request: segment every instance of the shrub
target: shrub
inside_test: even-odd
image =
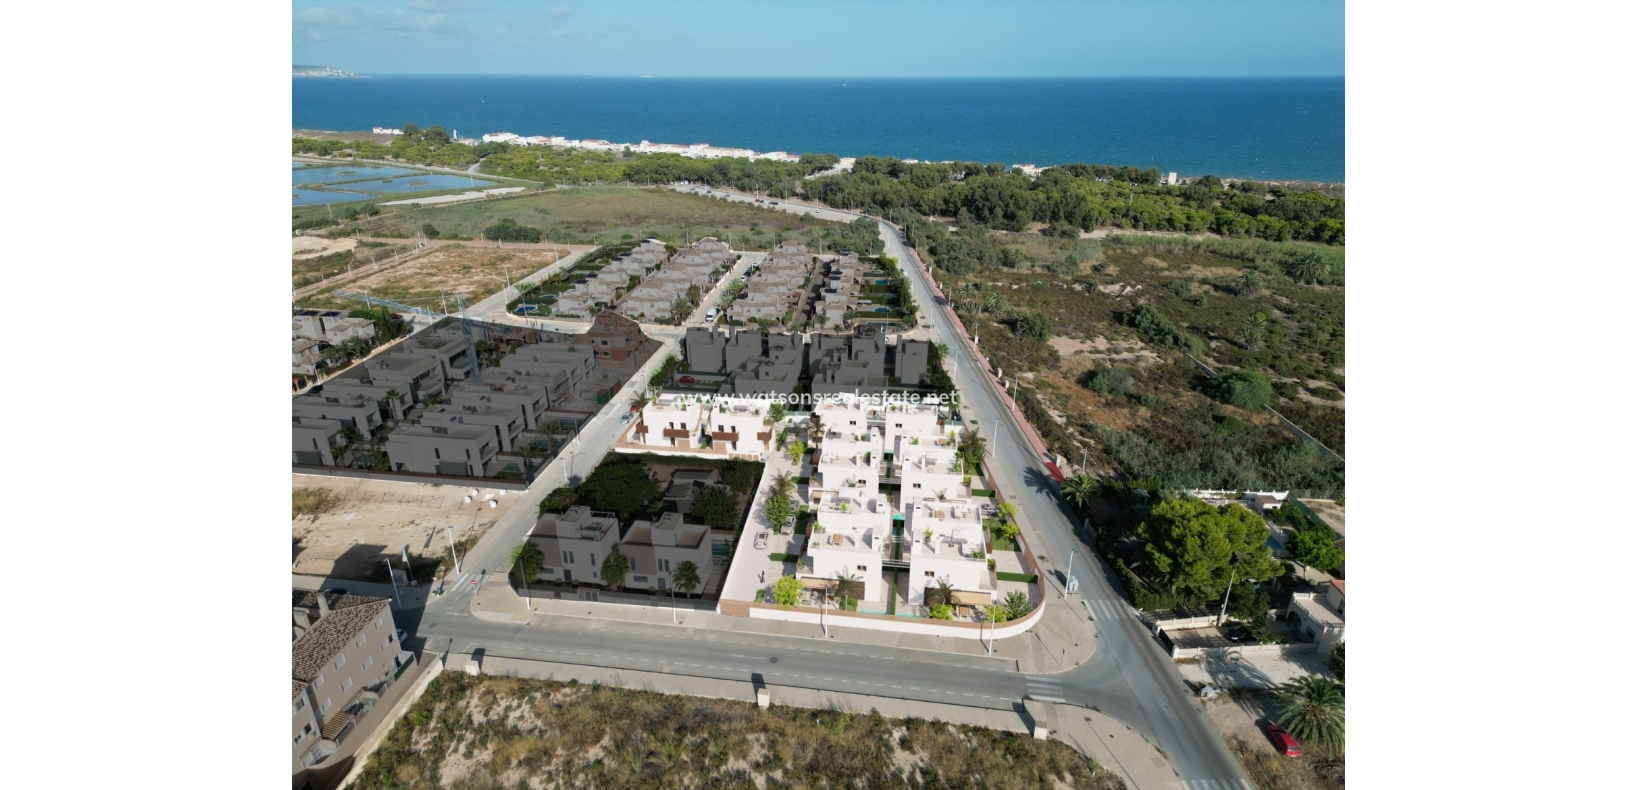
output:
[[[1338,549],[1325,532],[1310,529],[1297,531],[1288,545],[1294,559],[1303,564],[1324,571],[1332,570],[1343,563],[1344,557],[1342,550]]]
[[[509,218],[503,218],[493,225],[486,227],[483,231],[483,237],[490,240],[537,243],[541,240],[542,232],[537,228],[521,226]]]
[[[1051,334],[1051,324],[1045,316],[1034,312],[1025,312],[1017,318],[1017,331],[1020,336],[1028,340],[1045,341]]]
[[[773,588],[774,602],[781,607],[788,609],[797,605],[800,600],[800,595],[803,586],[801,581],[796,576],[782,576],[775,584]]]
[[[1024,592],[1013,590],[1006,595],[1002,605],[1011,619],[1018,619],[1028,614],[1030,610],[1028,596]]]
[[[1082,385],[1089,390],[1101,395],[1123,395],[1130,391],[1134,384],[1133,376],[1129,370],[1121,368],[1103,368],[1089,373],[1083,380]]]
[[[1121,316],[1122,322],[1132,327],[1149,342],[1158,346],[1186,351],[1192,353],[1199,353],[1203,348],[1201,341],[1177,328],[1167,316],[1151,305],[1143,304]]]
[[[1316,387],[1308,388],[1308,390],[1314,397],[1329,401],[1339,401],[1344,399],[1343,393],[1331,387],[1325,386]]]
[[[1271,382],[1263,374],[1249,370],[1237,370],[1217,377],[1208,381],[1203,388],[1207,395],[1218,401],[1250,411],[1261,410],[1272,401],[1273,391]]]
[[[953,611],[952,607],[946,604],[939,604],[929,608],[929,618],[937,620],[953,620]]]

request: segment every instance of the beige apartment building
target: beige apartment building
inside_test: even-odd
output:
[[[295,591],[293,597],[292,694],[293,775],[297,775],[332,754],[350,737],[358,716],[378,699],[381,692],[413,662],[413,655],[401,648],[388,599],[343,594]]]

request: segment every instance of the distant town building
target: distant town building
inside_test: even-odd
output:
[[[382,127],[377,126],[372,128],[372,132],[376,134],[399,135],[403,135],[404,133],[402,129]]]
[[[1169,185],[1178,185],[1178,177],[1176,172],[1168,172],[1164,181],[1164,184]]]

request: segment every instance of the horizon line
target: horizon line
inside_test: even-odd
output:
[[[744,76],[708,75],[582,74],[512,73],[437,73],[415,72],[359,72],[350,72],[361,76],[452,77],[523,77],[647,79],[797,80],[853,80],[857,81],[922,80],[929,81],[952,80],[1152,80],[1179,79],[1230,80],[1265,79],[1272,80],[1289,79],[1345,79],[1345,74],[1277,75],[1073,75],[1041,76],[884,76],[855,77],[851,76]],[[319,68],[333,68],[344,71],[341,67],[327,66]]]

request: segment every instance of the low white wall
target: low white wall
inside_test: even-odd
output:
[[[1293,655],[1318,652],[1318,645],[1311,643],[1298,643],[1296,644],[1252,645],[1212,648],[1173,648],[1172,654],[1173,658],[1190,658],[1203,656],[1222,657],[1229,657],[1255,655]]]
[[[855,628],[983,640],[992,638],[992,630],[989,623],[977,624],[967,621],[957,624],[953,621],[942,621],[920,618],[861,615],[828,611],[823,614],[826,626]],[[819,625],[820,611],[811,607],[784,610],[764,604],[750,604],[749,617],[760,619],[783,620]],[[1045,606],[1039,605],[1022,619],[994,624],[993,639],[1003,639],[1024,634],[1038,622],[1044,614]]]

